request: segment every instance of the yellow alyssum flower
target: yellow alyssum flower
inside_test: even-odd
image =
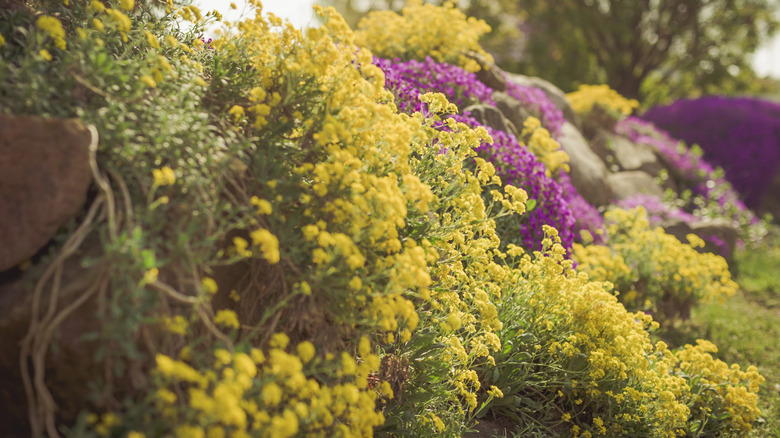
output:
[[[279,244],[278,238],[269,231],[262,228],[256,230],[251,232],[250,236],[255,246],[259,246],[264,257],[270,264],[274,264],[278,263],[280,259]]]
[[[118,30],[125,33],[130,31],[132,27],[132,23],[129,17],[120,11],[116,9],[106,9],[106,13],[114,24]]]
[[[160,45],[159,41],[156,36],[147,30],[144,30],[144,32],[147,42],[152,48],[159,49]]]
[[[297,353],[303,363],[307,363],[312,360],[316,353],[314,345],[308,341],[303,341],[296,346]]]
[[[224,326],[224,327],[236,329],[240,327],[240,323],[236,314],[232,310],[224,309],[219,310],[214,318],[214,323]]]
[[[253,253],[249,250],[247,250],[248,242],[244,239],[240,237],[234,237],[233,240],[234,247],[237,254],[243,257],[251,257]]]
[[[60,20],[54,17],[44,15],[38,18],[36,22],[37,27],[42,30],[52,38],[56,47],[65,51],[67,45],[65,39],[65,31]]]
[[[52,59],[52,55],[45,49],[41,49],[39,52],[39,54],[43,59],[47,61],[51,61]]]
[[[215,280],[209,277],[204,277],[201,282],[202,288],[208,293],[213,295],[214,293],[215,295],[218,290],[218,286]]]
[[[119,0],[119,2],[120,8],[126,11],[131,11],[134,7],[134,0]]]
[[[503,392],[497,387],[495,386],[491,386],[489,390],[487,392],[490,397],[499,398],[503,398],[504,396]]]
[[[245,111],[243,107],[239,105],[234,105],[229,109],[228,114],[229,114],[234,117],[234,121],[238,121],[239,120],[245,115]]]
[[[578,90],[567,94],[566,97],[575,112],[582,115],[589,113],[596,104],[606,109],[622,115],[627,116],[631,114],[633,110],[639,107],[639,102],[633,99],[626,99],[607,85],[588,85],[584,84],[579,86]]]
[[[257,213],[260,215],[268,215],[272,214],[273,210],[271,203],[265,199],[261,199],[254,195],[250,200],[251,204],[257,207]]]
[[[5,44],[5,39],[2,35],[1,33],[0,36],[0,48],[2,48]]]
[[[153,173],[154,184],[158,186],[174,185],[176,178],[175,173],[171,167],[165,166],[159,169],[153,169],[152,173]]]
[[[179,315],[175,315],[173,318],[165,316],[163,320],[165,324],[167,330],[173,333],[183,335],[187,334],[187,329],[189,325],[187,321],[183,316]]]
[[[157,82],[149,75],[141,75],[139,79],[142,82],[150,88],[156,88],[157,84]]]
[[[91,1],[88,7],[89,10],[100,13],[101,12],[105,11],[105,5],[99,0],[91,0]]]

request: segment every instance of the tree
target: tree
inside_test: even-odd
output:
[[[645,102],[708,93],[731,93],[748,92],[755,87],[756,75],[749,63],[749,56],[777,29],[780,22],[777,14],[780,4],[779,0],[559,0],[552,2],[545,0],[517,0],[531,18],[526,24],[527,40],[523,58],[515,66],[506,66],[526,73],[542,76],[567,90],[572,90],[582,83],[606,83],[623,95]]]

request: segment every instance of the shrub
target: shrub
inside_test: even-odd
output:
[[[392,91],[395,96],[395,102],[399,110],[408,114],[422,110],[422,103],[419,99],[418,95],[430,92],[440,92],[451,102],[461,109],[471,104],[478,103],[493,104],[492,96],[493,90],[486,86],[476,78],[475,74],[456,66],[435,61],[429,56],[423,61],[411,60],[403,62],[398,59],[392,60],[374,58],[374,64],[381,68],[385,75],[385,85],[387,89]]]
[[[355,36],[357,44],[370,50],[377,56],[390,59],[399,58],[404,61],[412,59],[424,59],[429,56],[438,62],[444,62],[459,66],[472,73],[480,70],[479,62],[467,56],[471,50],[492,61],[492,57],[482,49],[478,42],[479,38],[490,31],[490,27],[484,21],[466,16],[451,3],[439,7],[417,0],[411,0],[402,10],[400,15],[392,11],[376,11],[369,14],[359,22]]]
[[[484,126],[468,115],[453,115],[452,118],[474,128],[481,127],[491,135],[492,143],[485,141],[476,150],[480,156],[494,164],[498,176],[506,183],[526,190],[535,206],[521,217],[507,217],[498,219],[497,226],[504,245],[511,243],[521,245],[530,250],[540,250],[543,236],[542,225],[547,224],[560,229],[563,243],[568,251],[573,240],[571,229],[574,219],[562,197],[561,187],[550,177],[550,169],[567,168],[568,156],[560,150],[560,146],[540,124],[538,120],[530,118],[522,133],[525,143],[519,143],[513,135]],[[400,63],[383,60],[376,60],[388,79],[387,88],[394,93],[396,103],[399,109],[428,111],[420,102],[419,96],[426,91],[444,91],[444,96],[461,100],[461,96],[489,98],[488,89],[477,81],[475,76],[456,67],[436,63],[428,60],[424,63],[413,61]],[[551,167],[546,168],[541,159]]]
[[[580,85],[579,90],[566,94],[567,99],[575,112],[580,118],[585,136],[592,139],[600,130],[612,131],[618,121],[630,115],[633,110],[640,105],[636,100],[625,98],[607,85]]]
[[[631,210],[614,209],[605,213],[607,247],[575,244],[573,250],[573,256],[578,265],[578,269],[589,274],[593,280],[613,282],[622,302],[630,309],[652,312],[658,320],[665,321],[678,317],[687,318],[692,305],[701,300],[716,299],[733,295],[737,289],[737,285],[731,279],[727,263],[722,257],[709,253],[698,253],[695,248],[703,245],[703,241],[695,235],[688,235],[689,244],[683,243],[673,236],[665,233],[661,227],[650,228],[646,211],[642,206]]]
[[[606,85],[581,85],[578,90],[567,94],[567,99],[575,112],[583,116],[587,115],[593,111],[595,107],[600,107],[608,112],[617,116],[629,116],[633,110],[639,106],[638,101],[631,99],[627,99]]]

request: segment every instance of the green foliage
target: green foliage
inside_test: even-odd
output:
[[[724,361],[745,364],[754,364],[766,379],[758,405],[761,409],[763,419],[749,436],[754,437],[777,436],[780,431],[780,395],[777,390],[780,384],[780,352],[778,352],[776,339],[780,336],[780,315],[777,304],[780,294],[776,273],[780,268],[776,236],[777,230],[773,229],[765,244],[737,253],[737,264],[739,273],[736,278],[742,290],[735,299],[723,303],[715,302],[704,304],[693,310],[690,331],[696,336],[708,338],[721,347],[714,356]]]
[[[571,0],[552,3],[541,0],[523,0],[518,2],[530,18],[526,24],[527,43],[521,62],[503,67],[546,78],[566,90],[573,90],[581,84],[607,83],[624,96],[637,99],[647,106],[668,99],[710,93],[736,93],[753,91],[755,76],[750,66],[748,55],[779,27],[775,11],[777,4],[774,0],[706,1],[699,0],[644,2],[613,0],[590,2]]]

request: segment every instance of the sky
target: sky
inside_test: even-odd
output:
[[[265,12],[271,12],[290,21],[294,26],[302,28],[313,22],[313,13],[311,7],[313,0],[263,0],[262,4]],[[756,72],[762,77],[768,75],[780,80],[780,34],[777,34],[774,38],[763,46],[753,55],[753,66]],[[195,0],[195,4],[205,12],[216,9],[222,13],[225,19],[233,20],[239,17],[245,3],[241,0],[232,0],[238,5],[238,9],[234,11],[229,8],[230,0]]]

